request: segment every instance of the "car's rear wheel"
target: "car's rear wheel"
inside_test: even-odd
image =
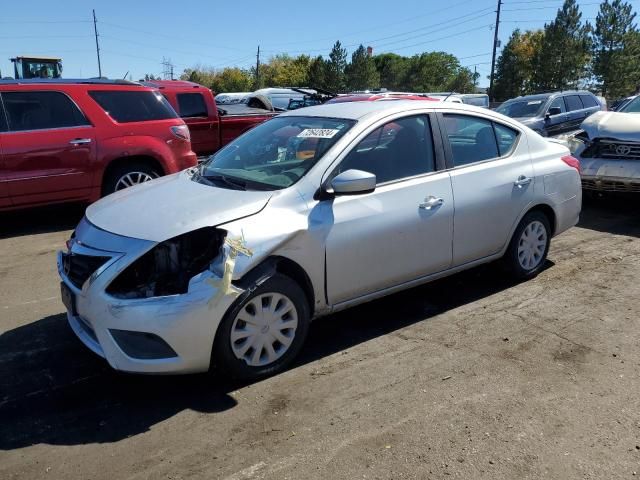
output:
[[[103,190],[103,195],[107,195],[120,190],[155,179],[161,176],[161,172],[152,166],[144,163],[132,163],[119,166],[112,170],[106,178]]]
[[[516,229],[512,238],[508,249],[503,259],[505,264],[508,269],[517,279],[524,280],[535,277],[544,267],[549,249],[551,234],[551,230],[549,221],[546,215],[539,211],[532,211],[525,215]]]
[[[282,371],[298,354],[307,335],[310,321],[309,308],[304,292],[299,285],[287,276],[276,274],[247,295],[242,295],[229,310],[220,324],[213,347],[212,360],[216,370],[229,377],[248,380],[255,379]]]

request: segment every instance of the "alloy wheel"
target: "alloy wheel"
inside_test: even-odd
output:
[[[287,296],[279,293],[265,293],[252,298],[245,304],[235,318],[230,333],[230,340],[233,353],[238,359],[245,361],[248,366],[259,367],[271,364],[283,356],[287,351],[293,342],[298,324],[298,313],[294,304]]]
[[[139,171],[134,171],[126,174],[119,178],[115,186],[115,191],[117,191],[139,184],[152,180],[157,177],[157,175]]]
[[[535,220],[527,225],[523,231],[519,240],[517,253],[520,266],[526,270],[533,270],[538,266],[544,257],[547,244],[547,231],[544,225],[539,221]]]

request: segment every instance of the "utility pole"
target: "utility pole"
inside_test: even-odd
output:
[[[93,9],[93,18],[94,28],[96,47],[98,65],[99,73],[99,77],[102,77],[101,69],[100,52],[98,37],[97,26],[97,22],[95,13],[95,9]]]
[[[260,47],[258,44],[256,59],[257,57],[256,64],[256,89],[258,89],[260,85]]]
[[[494,81],[495,65],[496,54],[498,43],[498,35],[500,19],[500,15],[502,0],[498,0],[496,15],[496,21],[494,29],[494,37],[492,58],[490,80],[490,84],[489,91],[492,101],[495,101],[493,86]]]

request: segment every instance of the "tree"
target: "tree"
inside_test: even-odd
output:
[[[325,62],[325,78],[326,88],[335,92],[340,92],[345,90],[345,70],[347,63],[347,53],[346,49],[342,48],[340,41],[336,41],[329,55],[329,59]]]
[[[308,73],[308,83],[310,87],[327,88],[326,83],[326,63],[321,55],[311,60],[310,63]]]
[[[533,65],[534,59],[541,46],[544,35],[542,30],[521,32],[518,28],[513,32],[496,63],[496,68],[494,86],[494,97],[501,100],[506,100],[521,95],[532,93],[535,89],[533,78],[534,74]]]
[[[160,80],[160,77],[158,76],[154,76],[154,74],[145,74],[144,78],[145,79],[140,81],[147,81]]]
[[[461,73],[461,67],[457,58],[453,55],[443,52],[431,52],[415,55],[408,60],[408,65],[406,79],[404,83],[404,89],[409,91],[425,93],[428,92],[434,92],[446,90],[455,85],[457,76]],[[471,90],[474,84],[471,80]]]
[[[562,8],[558,10],[555,20],[544,26],[544,35],[540,47],[537,51],[533,62],[534,70],[534,86],[540,90],[558,90],[577,87],[580,81],[586,77],[591,48],[590,33],[590,24],[583,25],[581,21],[582,15],[577,4],[576,0],[565,0]]]
[[[209,67],[196,66],[192,68],[187,69],[181,74],[180,79],[192,81],[208,87],[217,93],[251,91],[253,83],[253,78],[250,72],[236,67],[229,67],[219,71]]]
[[[285,54],[278,54],[270,59],[267,63],[261,65],[261,84],[271,86],[303,86],[307,84],[308,80],[308,74],[310,61],[310,57],[306,55],[301,55],[295,58]]]
[[[345,75],[347,88],[350,90],[362,90],[378,88],[380,83],[380,76],[376,68],[375,63],[362,44],[352,54],[351,63],[345,67]]]
[[[394,53],[384,53],[373,57],[373,59],[380,77],[380,85],[390,90],[405,90],[406,79],[409,67],[409,59]]]
[[[607,1],[601,3],[592,37],[593,41],[593,72],[597,86],[605,97],[618,98],[634,91],[640,79],[640,66],[638,44],[638,31],[634,22],[636,15],[632,10],[631,4],[619,0]]]

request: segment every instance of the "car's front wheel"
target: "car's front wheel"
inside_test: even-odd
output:
[[[307,335],[310,321],[309,308],[305,294],[299,285],[287,276],[276,274],[247,295],[241,296],[226,314],[218,328],[212,354],[212,360],[216,370],[227,376],[240,379],[251,380],[276,373],[284,369],[298,354]]]
[[[503,259],[506,266],[509,270],[517,279],[524,280],[534,277],[543,269],[547,256],[549,248],[551,235],[550,223],[546,215],[539,211],[532,211],[525,215],[516,229],[512,238],[508,249]]]

